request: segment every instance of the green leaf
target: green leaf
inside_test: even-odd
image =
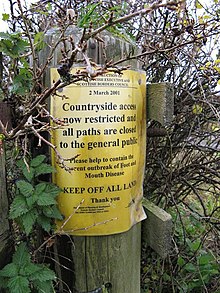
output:
[[[43,210],[44,215],[50,218],[59,219],[59,220],[63,220],[63,217],[59,210],[56,206],[45,206],[44,205]]]
[[[0,276],[3,277],[8,277],[8,278],[17,276],[18,274],[18,268],[16,264],[12,263],[8,264],[0,271]]]
[[[51,3],[49,3],[46,5],[46,9],[49,11],[53,10],[52,9],[52,7]]]
[[[8,21],[10,17],[10,15],[6,13],[3,13],[2,16],[2,20],[4,21]]]
[[[19,190],[21,193],[22,194],[26,197],[27,197],[33,194],[34,188],[29,182],[22,180],[20,180],[16,182],[16,185]]]
[[[61,191],[61,189],[59,187],[52,183],[47,183],[45,190],[45,193],[48,193],[55,198],[58,196]]]
[[[20,34],[18,37],[18,39],[16,39],[15,47],[14,48],[17,53],[18,58],[20,54],[25,52],[25,51],[29,45],[29,43],[25,40],[24,39]]]
[[[57,201],[51,196],[49,196],[51,195],[44,192],[40,194],[37,201],[37,204],[41,206],[47,206],[57,204]]]
[[[20,54],[25,52],[29,45],[29,44],[20,33],[0,33],[0,51],[12,58],[17,58],[21,55]]]
[[[20,67],[19,70],[19,74],[17,74],[15,78],[16,78],[17,81],[23,82],[24,80],[26,81],[30,81],[32,78],[32,74],[29,69],[29,67]]]
[[[26,163],[25,165],[24,159],[21,159],[17,161],[16,164],[18,167],[22,169],[22,172],[26,167]]]
[[[4,141],[5,137],[5,135],[4,134],[0,134],[0,141]]]
[[[28,210],[32,209],[35,205],[36,202],[38,198],[38,197],[35,193],[31,196],[26,198],[26,202],[28,207]]]
[[[37,292],[48,293],[54,293],[54,291],[52,281],[42,281],[44,282],[37,280],[36,279],[33,283],[34,287],[39,291]]]
[[[33,77],[31,73],[28,68],[20,68],[19,73],[14,77],[11,92],[16,94],[23,95],[27,93],[30,89],[32,85],[33,79]]]
[[[198,115],[202,113],[203,109],[203,107],[202,106],[198,104],[194,104],[192,108],[192,110],[193,114]]]
[[[29,279],[32,279],[36,273],[42,270],[42,269],[38,264],[30,263],[30,265],[29,263],[26,267],[25,266],[23,271],[25,275],[28,276]]]
[[[206,265],[214,261],[214,256],[211,254],[201,254],[203,255],[199,256],[198,261],[199,265]]]
[[[48,183],[46,182],[42,182],[38,184],[35,186],[35,188],[34,193],[38,196],[45,191],[46,188]]]
[[[135,49],[136,44],[135,41],[135,37],[130,34],[127,33],[123,28],[118,25],[114,27],[109,27],[107,30],[113,35],[121,39],[123,39],[127,42],[130,43]]]
[[[168,281],[169,283],[172,279],[170,275],[166,273],[163,273],[163,280],[167,282]]]
[[[185,270],[187,270],[189,272],[196,272],[197,270],[196,266],[195,265],[191,263],[187,263],[185,266]]]
[[[199,239],[195,240],[195,241],[191,243],[190,248],[194,251],[196,251],[200,248],[201,244],[201,240]]]
[[[30,287],[29,286],[29,282],[27,278],[22,276],[17,276],[12,278],[11,278],[8,283],[9,292],[12,293],[31,293]]]
[[[102,2],[97,2],[99,3],[91,4],[87,5],[87,11],[85,15],[84,13],[84,16],[79,20],[78,25],[80,27],[85,27],[89,26],[90,22],[92,18],[92,16],[95,10],[101,3]]]
[[[36,177],[40,175],[51,173],[55,171],[55,169],[51,166],[49,164],[43,163],[41,164],[35,168],[35,175]]]
[[[26,246],[24,243],[21,243],[18,247],[15,253],[14,254],[12,260],[13,258],[13,263],[14,263],[20,268],[24,267],[30,263],[30,256]]]
[[[201,1],[196,0],[196,8],[198,9],[202,9],[203,7],[201,3],[199,2]]]
[[[4,40],[6,39],[0,41],[0,52],[2,52],[6,54],[7,55],[12,58],[16,58],[17,56],[12,53],[13,43],[9,40]]]
[[[23,170],[23,174],[26,179],[30,182],[31,182],[34,177],[34,168],[30,167],[29,166],[29,171],[25,165],[25,168]]]
[[[33,280],[37,280],[41,282],[50,281],[56,280],[55,279],[56,277],[54,271],[53,271],[44,265],[38,265],[39,270],[33,274],[30,278],[30,280],[35,281]]]
[[[24,229],[26,234],[29,235],[32,230],[38,216],[37,210],[33,209],[31,210],[27,213],[21,216],[20,218],[22,222],[23,226]]]
[[[44,41],[44,32],[39,32],[35,35],[34,40],[34,44],[37,51],[39,51],[43,49],[45,47],[46,43]]]
[[[30,263],[30,256],[26,246],[25,243],[22,242],[18,247],[14,254],[12,258],[13,262],[13,263],[18,264],[16,265],[20,268],[24,266],[25,266]]]
[[[26,213],[29,209],[27,205],[26,201],[23,195],[17,195],[14,199],[10,207],[10,211],[9,216],[10,214],[10,219],[14,219]]]
[[[184,259],[180,256],[180,258],[179,256],[177,262],[179,266],[183,266],[185,263]]]
[[[7,39],[5,40],[10,39],[10,34],[8,34],[10,33],[0,32],[0,39]]]
[[[17,166],[23,170],[24,166],[25,168],[26,166],[23,159],[21,159],[17,161],[16,164]]]
[[[22,242],[18,247],[14,254],[12,258],[13,263],[16,264],[19,270],[19,271],[23,268],[27,266],[31,261],[29,253],[25,244],[25,243]]]
[[[49,232],[51,229],[51,218],[49,218],[44,215],[40,215],[39,217],[38,215],[37,222],[46,232]]]
[[[7,288],[8,286],[8,280],[10,279],[6,278],[0,276],[0,288]]]
[[[30,166],[35,167],[36,167],[43,163],[43,162],[46,158],[46,156],[44,155],[38,155],[38,156],[31,160],[30,165]]]
[[[210,67],[212,64],[212,62],[208,61],[210,62],[206,62],[205,66],[208,67]]]

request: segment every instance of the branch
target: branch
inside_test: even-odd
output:
[[[85,37],[87,40],[92,37],[94,37],[98,34],[103,31],[107,28],[111,26],[129,21],[131,19],[136,17],[137,16],[142,16],[146,14],[148,14],[160,8],[166,7],[167,8],[173,10],[180,6],[183,1],[169,1],[171,2],[157,4],[155,3],[151,5],[150,5],[146,8],[140,10],[130,14],[114,20],[113,21],[111,17],[108,22],[99,28],[95,30],[90,33],[88,33]]]
[[[58,151],[56,146],[51,143],[39,134],[40,131],[41,133],[41,129],[37,131],[32,125],[31,129],[35,135],[40,139],[38,140],[45,142],[49,147],[53,149],[55,153],[58,160],[59,165],[66,170],[66,171],[71,172],[72,169],[71,168],[66,166],[65,161],[71,161],[79,155],[74,156],[73,158],[65,159],[64,159]]]
[[[37,100],[32,103],[28,112],[26,113],[25,114],[22,120],[18,126],[10,132],[8,136],[6,137],[9,139],[13,139],[17,133],[17,132],[23,128],[26,123],[28,119],[34,112],[37,106],[47,99],[52,93],[54,93],[57,88],[61,83],[61,79],[60,79],[56,81],[52,87],[48,89],[43,93],[42,93]]]

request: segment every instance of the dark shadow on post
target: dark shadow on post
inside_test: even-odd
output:
[[[8,211],[9,209],[7,193],[6,174],[6,169],[5,152],[4,141],[3,137],[4,136],[0,137],[0,216],[1,214],[0,223],[0,269],[2,269],[10,260],[12,250],[12,246],[10,243],[10,230],[8,218]],[[0,118],[3,124],[8,126],[8,130],[11,126],[11,122],[10,109],[6,103],[0,102]],[[2,129],[0,127],[0,134],[2,133]]]

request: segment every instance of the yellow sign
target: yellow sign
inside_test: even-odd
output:
[[[71,169],[70,173],[60,167],[53,152],[52,161],[57,171],[54,175],[53,181],[62,189],[58,199],[59,207],[65,218],[62,222],[57,223],[58,229],[73,235],[105,235],[123,232],[128,230],[135,224],[146,218],[141,204],[142,196],[142,186],[144,174],[146,138],[146,80],[144,72],[127,70],[121,75],[110,73],[100,76],[90,82],[81,82],[67,86],[51,98],[51,114],[63,121],[63,126],[55,129],[52,134],[52,141],[63,158],[73,158],[65,164]],[[60,77],[54,67],[51,71],[51,81],[55,81]]]

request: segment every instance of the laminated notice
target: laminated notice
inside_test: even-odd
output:
[[[61,89],[51,97],[51,115],[63,122],[60,127],[55,126],[51,135],[52,142],[63,159],[71,159],[64,162],[69,171],[61,167],[54,152],[52,152],[52,163],[56,170],[52,179],[62,190],[58,198],[59,208],[65,219],[57,222],[57,231],[73,235],[83,235],[88,236],[116,234],[126,231],[146,217],[142,205],[142,188],[145,166],[146,132],[146,77],[144,71],[126,70],[122,74],[110,73],[99,76],[93,80],[77,82]],[[51,68],[51,84],[59,78],[56,68]],[[73,69],[72,74],[81,68],[79,67]]]

